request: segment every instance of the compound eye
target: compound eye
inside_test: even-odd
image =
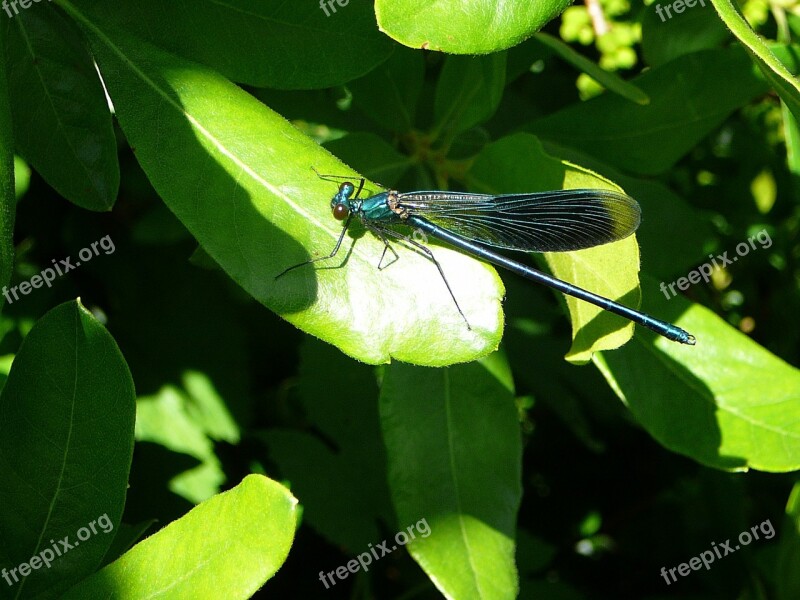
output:
[[[333,215],[335,219],[341,221],[346,219],[349,215],[349,210],[347,206],[342,203],[337,203],[333,208]]]
[[[353,193],[355,189],[354,184],[348,181],[344,181],[346,182],[341,183],[339,189],[340,194],[344,194],[346,197],[350,197]]]

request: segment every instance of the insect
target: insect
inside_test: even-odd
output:
[[[365,180],[361,178],[357,188],[348,178],[318,174],[322,179],[343,180],[331,201],[332,217],[345,223],[332,253],[286,268],[277,278],[299,267],[335,257],[353,217],[385,243],[380,265],[389,249],[394,255],[393,262],[399,258],[389,242],[392,237],[414,246],[436,266],[462,318],[470,326],[449,284],[441,266],[428,246],[395,230],[395,226],[408,226],[428,236],[434,237],[466,253],[614,313],[646,327],[671,340],[689,345],[697,343],[695,337],[677,326],[583,289],[500,254],[491,248],[528,252],[564,252],[584,249],[627,238],[639,227],[641,212],[638,203],[627,195],[609,190],[581,189],[497,195],[444,191],[423,191],[401,192],[389,190],[360,199]]]

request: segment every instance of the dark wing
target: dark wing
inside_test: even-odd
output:
[[[632,234],[640,223],[641,209],[635,200],[621,193],[598,189],[575,189],[498,196],[455,192],[423,191],[398,194],[398,206],[433,223],[469,239],[491,246],[522,251],[546,252],[579,250],[623,239]]]

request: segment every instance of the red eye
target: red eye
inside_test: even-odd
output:
[[[333,208],[333,214],[334,218],[340,221],[345,220],[349,215],[349,210],[347,206],[342,203],[338,203]]]

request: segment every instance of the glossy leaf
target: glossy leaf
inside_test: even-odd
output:
[[[733,111],[767,90],[767,86],[753,71],[747,54],[740,47],[703,51],[680,57],[669,63],[646,72],[632,82],[652,98],[648,106],[639,106],[615,95],[605,94],[583,103],[572,105],[556,113],[533,122],[527,129],[545,139],[580,150],[622,169],[640,174],[657,174],[665,171],[726,119]],[[735,78],[736,86],[729,85]]]
[[[325,133],[330,134],[340,131],[359,131],[364,129],[364,123],[370,119],[359,108],[353,95],[352,104],[348,110],[343,110],[341,104],[343,99],[347,101],[347,96],[343,87],[318,90],[298,90],[282,91],[263,88],[252,90],[253,95],[260,101],[271,109],[290,121],[299,121],[300,123],[321,124]]]
[[[781,112],[783,119],[783,127],[787,156],[787,165],[793,177],[793,188],[795,199],[800,198],[800,125],[784,101],[781,105]]]
[[[489,193],[539,191],[567,188],[591,188],[620,189],[607,180],[575,165],[564,163],[546,154],[536,138],[528,134],[516,134],[488,145],[477,158],[468,175],[471,189]],[[619,242],[576,252],[543,254],[555,276],[583,288],[636,307],[639,301],[637,275],[639,263],[638,248],[633,236]],[[572,323],[574,340],[568,358],[575,362],[586,362],[594,351],[618,347],[632,336],[632,324],[591,304],[565,296]],[[525,261],[525,255],[519,254],[519,259]]]
[[[800,84],[797,80],[760,36],[755,33],[731,0],[711,0],[721,19],[750,53],[756,63],[771,85],[787,105],[794,115],[796,119],[800,119]]]
[[[13,586],[12,594],[28,597],[55,597],[98,567],[115,536],[110,532],[121,522],[133,450],[134,390],[130,372],[112,337],[79,302],[67,302],[51,310],[37,322],[22,344],[0,398],[0,477],[4,482],[0,489],[0,540],[0,565],[15,566],[55,546],[50,540],[66,540],[72,548],[56,543],[67,552],[53,558],[50,569],[43,564]]]
[[[409,47],[436,50],[456,54],[486,54],[506,49],[519,43],[540,29],[564,10],[569,4],[569,0],[544,0],[528,3],[510,3],[499,0],[473,0],[466,2],[455,0],[441,0],[433,3],[425,0],[376,0],[375,9],[380,29],[397,41]]]
[[[298,391],[303,411],[318,433],[293,430],[270,430],[258,436],[268,444],[270,457],[279,465],[282,476],[291,482],[293,492],[303,500],[303,519],[332,543],[351,554],[360,552],[383,537],[379,524],[390,525],[394,522],[386,480],[385,452],[381,438],[376,399],[378,392],[373,368],[358,363],[316,340],[308,339],[302,349]]]
[[[648,179],[626,175],[597,159],[569,148],[546,144],[546,151],[561,156],[563,161],[579,164],[615,182],[640,204],[642,211],[642,221],[637,232],[637,241],[641,250],[642,270],[653,276],[666,278],[683,273],[695,267],[698,259],[704,257],[702,253],[698,257],[698,249],[708,246],[717,234],[706,212],[690,205],[665,184]],[[679,237],[673,233],[678,230],[682,233]]]
[[[459,133],[485,121],[494,114],[502,97],[505,84],[506,64],[506,55],[501,53],[483,57],[472,57],[450,56],[446,58],[441,74],[437,82],[434,106],[434,132],[444,131],[450,134]]]
[[[294,537],[298,514],[298,501],[281,485],[261,475],[248,475],[239,485],[200,504],[184,516],[138,544],[117,560],[70,590],[63,598],[71,600],[112,597],[120,600],[159,597],[214,599],[223,597],[232,599],[249,598],[277,571],[286,559]]]
[[[157,525],[158,519],[149,519],[133,525],[122,523],[117,527],[114,539],[105,556],[103,562],[103,567],[115,561],[138,541],[143,538],[146,532]]]
[[[209,66],[232,80],[251,85],[284,89],[316,89],[340,84],[361,76],[386,60],[392,52],[391,42],[378,32],[371,4],[354,0],[343,6],[336,2],[253,2],[249,0],[229,0],[223,3],[212,0],[195,0],[188,9],[185,4],[155,0],[140,0],[130,3],[110,3],[103,0],[74,0],[72,4],[98,22],[124,27],[126,31],[174,53]]]
[[[784,104],[796,119],[800,119],[800,94],[796,88],[798,84],[796,75],[800,70],[800,48],[796,45],[772,44],[768,46],[771,56],[776,58],[781,66],[780,73],[776,72],[776,68],[757,59],[756,62],[767,80],[782,99]],[[788,73],[794,85],[787,83],[784,76]]]
[[[781,530],[778,559],[776,568],[777,600],[792,600],[800,595],[800,571],[796,568],[800,560],[800,483],[795,483],[788,500],[786,507],[786,513]]]
[[[322,173],[346,175],[352,173],[283,119],[216,74],[162,52],[146,43],[73,12],[86,29],[121,125],[151,183],[169,207],[218,264],[253,297],[305,331],[339,347],[344,352],[367,363],[382,363],[394,358],[418,364],[441,365],[470,360],[496,349],[502,330],[502,284],[491,269],[455,251],[437,248],[435,252],[473,329],[466,326],[436,269],[422,256],[398,246],[399,261],[385,269],[377,268],[384,246],[375,236],[346,237],[339,256],[320,268],[304,267],[275,280],[284,269],[315,256],[325,256],[335,245],[342,226],[330,214],[330,201],[337,184],[317,178],[311,167]],[[366,190],[377,191],[370,183]]]
[[[604,437],[609,435],[593,423],[591,417],[591,407],[586,405],[585,398],[597,398],[599,402],[604,402],[609,394],[606,383],[595,369],[587,369],[585,365],[575,365],[565,361],[563,355],[568,345],[559,327],[546,327],[552,320],[550,314],[538,306],[544,299],[516,282],[509,285],[509,292],[515,292],[515,299],[509,298],[507,310],[509,326],[504,337],[503,348],[507,352],[515,377],[516,384],[532,393],[537,411],[548,411],[564,425],[579,444],[594,453],[602,452],[608,447]],[[535,357],[535,369],[531,367],[531,357]],[[532,306],[540,310],[531,311]]]
[[[647,105],[650,101],[649,96],[638,87],[624,80],[614,73],[605,70],[576,51],[570,46],[559,39],[546,33],[539,32],[535,37],[536,41],[546,46],[568,63],[588,75],[603,87],[616,94],[640,105]]]
[[[730,33],[714,11],[710,3],[703,5],[697,0],[691,10],[687,8],[678,18],[674,12],[669,13],[673,16],[668,18],[663,8],[669,4],[663,0],[644,8],[642,15],[642,51],[645,59],[650,66],[658,66],[683,55],[689,54],[705,49],[715,48],[730,37]]]
[[[388,60],[365,76],[349,83],[348,87],[353,95],[353,103],[372,119],[380,128],[399,133],[407,132],[415,126],[417,107],[423,84],[424,72],[424,60],[423,53],[399,47]]]
[[[7,50],[9,65],[9,84],[16,145],[24,157],[58,193],[80,207],[97,211],[110,210],[116,199],[119,183],[117,148],[107,101],[92,60],[76,27],[55,8],[44,3],[33,10],[22,10],[15,18],[7,20],[8,31]]]
[[[677,324],[697,336],[697,345],[693,347],[679,345],[664,339],[652,341],[652,335],[638,331],[632,343],[617,351],[595,356],[594,360],[612,387],[645,429],[664,446],[714,468],[736,471],[752,468],[764,471],[785,472],[800,469],[800,408],[796,400],[800,395],[800,372],[725,323],[708,309],[699,305],[692,305],[681,297],[666,299],[660,284],[652,279],[643,279],[646,307],[658,314],[674,319],[680,314]]]
[[[201,464],[178,474],[169,481],[170,491],[194,503],[204,501],[216,493],[225,480],[223,469],[214,451],[214,441],[238,442],[239,436],[238,429],[221,398],[215,393],[191,393],[190,389],[177,389],[168,385],[151,396],[140,396],[137,401],[136,441],[159,444],[173,452],[189,455]],[[191,381],[208,382],[204,374],[187,372],[184,376],[184,387],[189,388]]]
[[[389,185],[393,186],[412,165],[411,159],[406,155],[402,154],[380,137],[373,133],[357,132],[327,143],[324,147],[348,164],[357,164],[360,171],[368,178],[385,186]]]
[[[517,573],[514,563],[514,536],[516,516],[521,496],[521,444],[512,384],[507,364],[502,354],[494,354],[479,362],[437,370],[414,367],[395,363],[387,367],[380,398],[381,420],[389,463],[389,480],[400,530],[425,518],[431,533],[428,537],[417,537],[406,548],[446,598],[514,598],[518,589]]]

